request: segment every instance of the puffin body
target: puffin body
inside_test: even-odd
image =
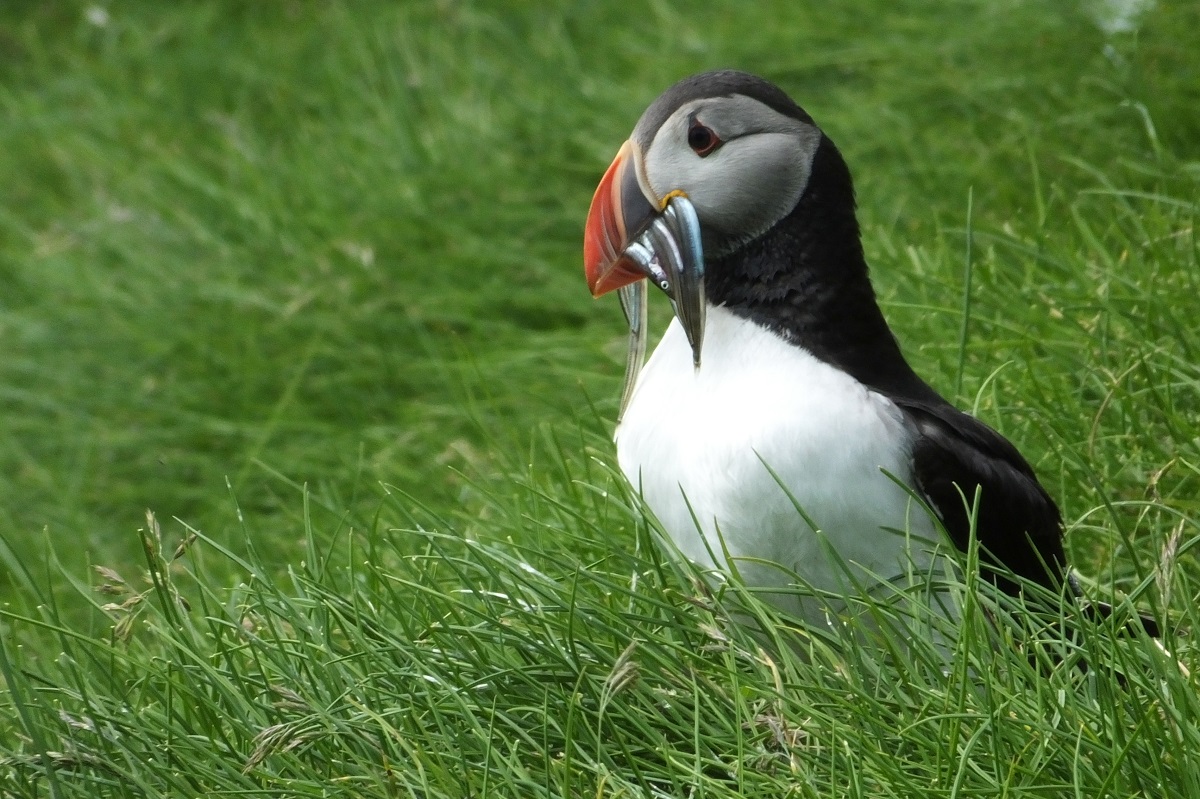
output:
[[[619,465],[686,558],[725,571],[736,568],[749,585],[768,590],[773,601],[793,614],[820,621],[820,603],[803,601],[788,587],[802,580],[805,589],[835,593],[850,591],[846,566],[854,567],[858,580],[894,579],[911,567],[921,574],[930,568],[939,537],[926,511],[896,480],[911,484],[914,431],[899,408],[886,397],[751,320],[718,306],[709,309],[702,369],[694,370],[689,343],[679,323],[674,320],[641,375],[616,435]]]
[[[911,369],[878,307],[861,246],[850,174],[837,148],[800,107],[775,85],[746,73],[723,71],[693,76],[671,87],[647,109],[596,190],[585,231],[585,270],[594,296],[619,288],[625,294],[650,280],[671,298],[677,316],[633,385],[616,432],[619,466],[684,556],[709,567],[738,572],[750,586],[767,590],[783,608],[813,619],[822,603],[783,589],[795,584],[844,594],[852,581],[870,586],[937,567],[939,549],[951,544],[965,550],[970,539],[972,508],[984,558],[1032,581],[1058,588],[1066,577],[1059,512],[1025,460],[1005,438],[944,400]],[[1004,591],[1018,590],[1004,574],[989,575]]]

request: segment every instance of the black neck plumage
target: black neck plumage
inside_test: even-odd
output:
[[[815,156],[808,185],[795,209],[763,236],[708,265],[705,283],[709,301],[766,327],[879,392],[925,400],[941,398],[911,370],[879,308],[870,280],[861,244],[850,175],[840,154],[829,138],[823,138]]]

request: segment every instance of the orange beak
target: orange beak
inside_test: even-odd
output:
[[[594,195],[586,223],[584,246],[585,275],[592,295],[598,297],[610,291],[621,290],[621,297],[635,342],[632,352],[642,349],[638,338],[644,335],[645,278],[667,295],[691,346],[695,368],[699,368],[706,313],[702,233],[696,209],[682,189],[671,190],[660,201],[639,177],[642,156],[636,143],[627,140],[604,175]]]
[[[625,252],[630,242],[650,224],[658,210],[646,196],[639,183],[637,175],[637,159],[641,158],[637,147],[632,141],[625,141],[594,193],[585,228],[584,245],[585,273],[590,291],[596,297],[638,281],[647,276]]]

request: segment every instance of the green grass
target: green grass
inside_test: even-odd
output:
[[[1194,679],[1150,643],[1080,623],[1077,644],[1020,648],[1038,614],[1021,610],[997,631],[971,586],[956,586],[965,615],[950,668],[901,599],[868,605],[886,631],[866,647],[855,624],[804,632],[743,596],[742,621],[758,615],[780,638],[759,637],[655,546],[653,530],[609,470],[625,337],[616,302],[592,303],[581,280],[581,226],[595,182],[647,102],[677,77],[730,65],[765,74],[790,90],[839,145],[855,173],[865,243],[885,310],[918,371],[1019,444],[1065,512],[1070,552],[1100,598],[1120,591],[1171,622],[1166,644],[1193,673],[1200,534],[1200,126],[1195,4],[1158,2],[1131,32],[1105,35],[1092,15],[1103,3],[859,3],[840,4],[516,5],[503,12],[464,4],[22,3],[0,6],[0,602],[0,793],[21,796],[179,795],[552,796],[1200,796],[1200,728]]]

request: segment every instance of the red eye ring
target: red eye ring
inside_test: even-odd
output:
[[[687,137],[688,143],[692,150],[700,157],[704,157],[710,154],[722,144],[721,140],[713,130],[694,119],[689,129]]]

